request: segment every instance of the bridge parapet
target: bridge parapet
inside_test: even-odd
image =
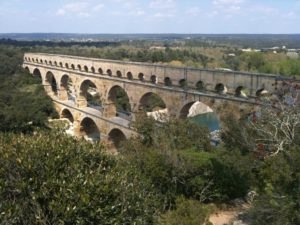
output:
[[[232,71],[227,71],[208,69],[202,69],[177,67],[155,64],[132,62],[128,62],[113,60],[89,58],[73,56],[46,54],[40,53],[26,53],[24,57],[24,63],[32,63],[49,67],[67,70],[78,73],[87,73],[95,75],[102,75],[125,79],[132,81],[149,83],[168,86],[180,87],[184,89],[205,89],[209,91],[216,91],[219,85],[223,86],[228,92],[234,94],[238,88],[243,88],[247,89],[250,96],[255,96],[257,91],[264,89],[270,92],[274,91],[274,86],[277,75],[251,73]]]

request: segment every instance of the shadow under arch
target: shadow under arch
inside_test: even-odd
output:
[[[109,90],[108,95],[108,103],[110,106],[111,107],[115,108],[111,110],[115,115],[113,116],[118,116],[126,119],[130,119],[131,115],[131,107],[128,94],[127,93],[123,88],[118,85],[115,85]]]
[[[122,144],[122,142],[126,140],[126,136],[125,135],[120,129],[115,128],[110,131],[108,136],[108,140],[112,142],[116,148],[120,148]]]
[[[95,83],[88,79],[82,82],[80,86],[80,97],[85,100],[85,106],[86,106],[98,109],[98,110],[102,108],[102,105],[101,96]]]
[[[40,70],[37,68],[36,67],[33,71],[33,76],[37,78],[42,79],[42,76]]]
[[[64,118],[67,119],[72,123],[74,123],[74,119],[73,115],[69,109],[66,108],[62,110],[60,116],[60,118]]]
[[[51,90],[55,96],[56,95],[58,94],[58,88],[56,80],[54,74],[52,72],[48,71],[46,75],[46,78],[45,83],[49,85]]]
[[[140,98],[139,103],[139,110],[141,110],[147,112],[152,112],[161,110],[166,109],[166,105],[163,99],[157,94],[152,92],[147,92],[149,93],[146,93]]]
[[[60,91],[63,96],[67,99],[64,100],[70,100],[74,101],[76,100],[75,95],[75,91],[74,89],[72,80],[69,75],[65,74],[64,74],[61,79],[60,86]]]
[[[81,121],[80,126],[80,135],[86,139],[86,140],[94,142],[96,141],[100,141],[100,131],[97,125],[94,120],[88,117],[86,117]]]

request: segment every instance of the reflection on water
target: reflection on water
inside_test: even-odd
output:
[[[200,125],[208,127],[211,132],[215,131],[220,129],[220,125],[217,117],[214,112],[210,112],[208,113],[196,115],[195,117],[190,118],[192,121]]]

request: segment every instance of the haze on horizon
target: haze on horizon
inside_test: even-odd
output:
[[[93,0],[51,0],[46,1],[34,0],[9,0],[11,1],[0,1],[0,33],[30,33],[34,32],[43,33],[154,33],[271,33],[275,34],[282,33],[300,33],[300,0],[200,0]]]

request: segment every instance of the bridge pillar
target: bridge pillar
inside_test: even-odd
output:
[[[81,122],[79,120],[75,120],[73,124],[74,128],[73,131],[75,136],[77,137],[81,137],[81,128],[82,130],[81,126]]]
[[[68,100],[68,94],[66,90],[62,89],[61,89],[58,91],[59,95],[59,100],[64,101]]]
[[[116,110],[116,106],[115,106],[114,102],[108,102],[110,103],[106,103],[104,106],[103,116],[108,118],[115,117],[117,112]]]
[[[80,97],[76,99],[76,105],[78,108],[82,108],[87,107],[87,100],[84,98]]]

